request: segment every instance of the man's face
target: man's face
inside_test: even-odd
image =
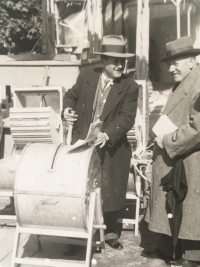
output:
[[[188,58],[181,58],[172,60],[167,62],[169,68],[169,72],[172,76],[174,80],[174,81],[179,83],[183,81],[183,80],[191,71],[194,67],[195,59],[192,57]]]
[[[121,77],[122,74],[125,66],[125,60],[124,58],[108,57],[107,56],[103,58],[103,60],[104,68],[103,66],[104,71],[108,78],[113,79]]]

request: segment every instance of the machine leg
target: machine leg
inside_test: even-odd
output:
[[[19,246],[20,236],[21,235],[19,231],[19,227],[17,223],[16,230],[16,232],[14,242],[13,253],[11,267],[15,267],[15,258],[17,257],[18,253]]]
[[[92,193],[91,194],[89,212],[89,217],[88,234],[87,246],[86,255],[86,267],[90,267],[91,261],[92,242],[93,236],[93,231],[94,219],[96,199],[96,193],[94,192]]]
[[[139,223],[139,219],[140,203],[141,187],[141,177],[138,175],[136,175],[136,192],[137,196],[136,201],[136,207],[135,218],[136,222],[135,227],[135,236],[139,235],[138,234]]]
[[[98,224],[103,226],[104,224],[103,217],[102,200],[101,194],[101,190],[99,187],[96,192],[97,192],[97,196],[96,205],[97,212]],[[105,236],[103,227],[101,228],[100,229],[100,234],[101,250],[101,254],[104,255],[105,255]]]

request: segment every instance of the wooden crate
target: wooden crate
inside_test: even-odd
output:
[[[10,109],[10,123],[11,133],[14,140],[15,144],[20,146],[30,142],[51,143],[59,143],[63,142],[63,128],[61,120],[61,114],[63,107],[63,98],[65,91],[63,87],[52,87],[47,86],[43,87],[13,88],[13,106],[15,107]]]

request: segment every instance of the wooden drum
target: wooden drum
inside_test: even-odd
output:
[[[16,175],[15,188],[15,205],[18,224],[24,227],[34,227],[51,229],[74,230],[86,230],[88,223],[89,197],[90,193],[97,187],[101,187],[101,172],[100,161],[95,147],[83,147],[78,149],[74,152],[66,153],[66,145],[50,144],[35,144],[27,144],[22,153]]]

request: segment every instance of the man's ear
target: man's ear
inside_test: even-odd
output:
[[[196,65],[196,58],[194,57],[190,57],[189,62],[191,71]]]

